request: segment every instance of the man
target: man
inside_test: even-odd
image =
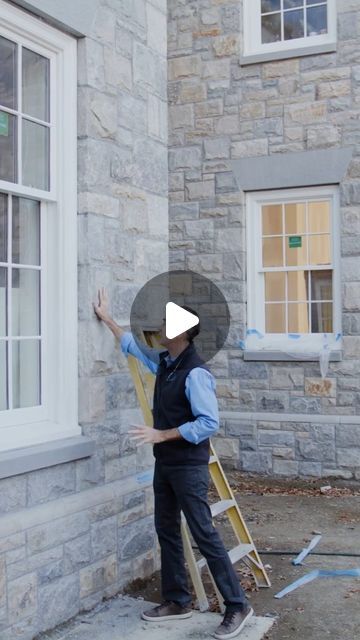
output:
[[[171,340],[166,337],[164,320],[161,330],[161,344],[168,350],[160,352],[151,348],[140,349],[131,333],[124,332],[109,315],[106,292],[102,289],[99,293],[99,300],[94,309],[97,315],[121,342],[122,351],[126,354],[132,354],[145,364],[156,376],[153,408],[154,428],[132,425],[132,438],[140,444],[153,443],[155,462],[154,482],[155,508],[155,525],[161,549],[162,604],[142,613],[142,619],[149,621],[156,621],[187,618],[191,616],[191,597],[188,587],[182,544],[180,515],[182,511],[195,541],[206,560],[226,606],[226,611],[222,622],[215,632],[215,637],[222,640],[237,636],[253,612],[240,585],[226,550],[213,524],[207,497],[209,478],[209,439],[219,428],[218,410],[215,392],[215,380],[197,353],[193,341],[200,330],[199,324]],[[188,311],[198,315],[187,307],[183,307]]]

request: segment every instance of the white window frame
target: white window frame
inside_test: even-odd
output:
[[[253,192],[246,195],[247,245],[247,335],[244,348],[249,351],[282,352],[291,356],[301,355],[308,356],[320,353],[324,346],[332,351],[341,351],[341,284],[340,263],[341,257],[339,212],[340,206],[338,186],[328,187],[307,187],[299,189],[291,189]],[[266,334],[265,327],[265,285],[264,270],[262,266],[262,256],[261,209],[264,204],[286,203],[295,201],[299,202],[311,199],[319,200],[324,199],[331,200],[332,221],[331,228],[332,268],[334,273],[333,280],[333,334],[303,334],[299,340],[294,339],[287,334]]]
[[[76,40],[4,1],[0,0],[0,35],[24,45],[50,59],[50,104],[52,115],[50,142],[50,191],[43,191],[0,180],[0,191],[13,195],[33,198],[41,202],[41,216],[42,230],[41,241],[42,263],[41,309],[42,343],[42,403],[40,407],[0,411],[0,451],[4,451],[79,435],[82,431],[78,424],[77,312],[77,91],[77,49]]]
[[[327,0],[328,4],[328,33],[284,41],[279,41],[271,43],[262,43],[261,38],[261,0],[243,0],[243,47],[241,59],[242,63],[247,64],[271,60],[282,59],[325,52],[335,51],[337,39],[337,19],[336,0]]]

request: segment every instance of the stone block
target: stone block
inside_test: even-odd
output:
[[[220,97],[215,99],[209,99],[208,101],[195,104],[195,116],[198,118],[207,118],[215,116],[222,115],[224,108],[223,101]]]
[[[75,576],[67,576],[58,580],[51,584],[39,588],[38,610],[40,615],[41,630],[45,631],[54,627],[68,620],[77,614],[80,608],[79,597],[79,579],[76,574]]]
[[[283,392],[266,391],[262,391],[257,393],[257,407],[259,411],[278,412],[287,411],[289,407],[289,401],[288,394]]]
[[[254,362],[247,362],[239,358],[240,359],[232,360],[230,362],[229,372],[231,377],[239,377],[242,381],[243,379],[254,380],[268,380],[268,370],[266,365],[262,363]]]
[[[271,452],[263,452],[244,451],[240,452],[241,468],[243,471],[269,475],[272,471],[272,465]]]
[[[245,256],[243,252],[236,253],[224,253],[223,258],[223,274],[225,279],[238,278],[243,281],[245,281]]]
[[[6,605],[6,572],[5,557],[0,557],[0,612]]]
[[[299,74],[299,59],[290,59],[287,60],[272,62],[264,64],[262,69],[263,75],[264,80],[279,78],[283,78],[285,76],[291,76]]]
[[[229,138],[217,138],[213,139],[204,140],[204,146],[205,158],[208,160],[216,159],[229,158],[230,154],[230,142]]]
[[[83,599],[94,593],[101,591],[115,582],[117,578],[117,559],[116,554],[112,554],[107,557],[80,570],[80,598]]]
[[[88,532],[89,528],[89,518],[86,513],[82,512],[73,515],[59,518],[51,522],[39,525],[32,528],[27,532],[27,540],[29,553],[38,553],[50,547],[54,547]]]
[[[303,103],[299,104],[285,105],[285,124],[299,124],[306,125],[318,122],[325,122],[327,115],[327,107],[326,102],[318,102],[314,103]]]
[[[182,203],[180,204],[174,204],[170,205],[169,212],[169,216],[170,220],[191,220],[199,218],[199,203]]]
[[[351,93],[351,85],[350,80],[337,80],[339,81],[327,82],[322,82],[317,85],[317,100],[322,100],[342,96],[347,95]]]
[[[105,414],[105,378],[79,378],[79,422],[92,422],[103,419]]]
[[[264,430],[258,429],[258,438],[259,446],[281,446],[290,447],[293,449],[295,442],[295,437],[293,432],[288,432],[275,429],[276,430]]]
[[[159,195],[167,196],[168,186],[168,172],[167,149],[163,143],[147,138],[141,138],[135,141],[134,150],[134,184],[142,189],[148,190]]]
[[[299,462],[299,474],[300,476],[309,477],[315,477],[320,478],[322,475],[322,467],[321,463],[315,462]]]
[[[169,167],[170,171],[174,171],[182,169],[196,169],[201,167],[201,148],[193,146],[191,147],[186,147],[175,149],[170,149],[169,154]]]
[[[231,154],[232,158],[237,159],[235,158],[251,157],[268,155],[268,141],[267,137],[262,139],[252,140],[248,140],[233,142],[231,148]]]
[[[239,133],[240,129],[239,119],[238,114],[233,115],[226,115],[220,116],[216,119],[215,124],[215,135],[228,135],[235,134]]]
[[[104,94],[103,92],[97,91],[88,87],[82,87],[78,93],[78,135],[83,136],[98,137],[108,139],[115,139],[117,131],[117,100],[115,96]]]
[[[198,273],[207,274],[222,274],[222,256],[217,255],[213,254],[209,255],[205,254],[198,254],[196,255],[189,255],[187,258],[187,264],[189,269],[194,271]]]
[[[303,369],[291,367],[270,367],[270,388],[275,389],[289,389],[302,388],[304,384],[304,373]]]
[[[239,442],[237,439],[229,438],[220,438],[216,438],[214,443],[217,455],[219,456],[220,460],[223,460],[227,462],[230,460],[236,462],[238,461],[239,457]]]
[[[0,480],[0,514],[22,509],[26,504],[26,476],[17,476]]]
[[[360,447],[360,425],[341,424],[336,426],[336,446],[341,448],[342,447],[346,448],[347,447]]]
[[[193,105],[189,104],[183,105],[175,105],[169,107],[169,121],[171,130],[179,128],[188,127],[194,127],[194,109]]]
[[[232,253],[235,247],[242,247],[243,233],[242,229],[238,228],[226,228],[224,229],[220,229],[215,232],[215,248],[216,252],[223,253]]]
[[[131,60],[117,52],[114,48],[105,48],[104,53],[104,59],[105,79],[110,91],[114,92],[119,89],[124,89],[131,92],[133,88],[133,78]]]
[[[239,105],[239,112],[240,120],[252,120],[265,117],[265,103],[259,102],[259,103],[256,102],[252,103],[245,103]]]
[[[203,63],[202,70],[202,76],[204,79],[212,81],[217,80],[230,80],[230,60],[223,59],[225,60],[217,60],[207,61]]]
[[[306,414],[317,413],[321,413],[321,401],[317,398],[291,397],[290,400],[290,411],[296,413],[302,413]]]
[[[336,397],[336,380],[332,378],[305,378],[305,393],[307,396],[324,397]]]
[[[122,127],[128,128],[137,133],[146,133],[148,124],[147,117],[147,105],[144,100],[136,98],[122,91],[119,95],[117,103],[118,107],[118,124]]]
[[[75,491],[75,463],[63,464],[48,468],[40,469],[27,475],[28,485],[27,492],[28,490],[27,506],[31,506],[59,498],[64,495],[67,495]]]
[[[10,624],[16,623],[18,621],[36,614],[37,608],[37,600],[38,596],[37,587],[37,575],[33,573],[21,577],[16,580],[9,581],[7,589],[8,597],[8,619]]]
[[[154,545],[155,535],[153,527],[153,518],[150,516],[121,527],[119,534],[119,538],[118,551],[120,559],[124,560],[137,557],[140,554],[152,549]]]
[[[147,2],[146,5],[147,31],[147,42],[148,46],[156,51],[165,58],[167,55],[167,17],[165,13],[159,10]]]
[[[351,467],[360,468],[360,452],[359,448],[337,448],[337,465],[343,467]]]
[[[214,38],[212,44],[215,56],[220,57],[233,56],[240,52],[239,45],[239,35],[226,35],[224,36],[219,36]]]
[[[169,60],[168,68],[169,80],[177,80],[194,76],[199,76],[201,72],[201,59],[199,55],[195,55],[191,56],[186,56],[174,58]]]
[[[134,82],[151,93],[158,95],[164,100],[166,99],[167,79],[167,75],[166,60],[156,52],[139,42],[134,42],[133,69],[133,74]]]
[[[23,576],[33,574],[40,575],[42,571],[44,571],[43,575],[51,574],[51,569],[57,568],[58,575],[61,575],[58,570],[62,568],[63,554],[63,549],[61,544],[40,553],[28,555],[24,558],[7,566],[7,575],[8,581],[14,581]]]
[[[79,40],[78,47],[78,84],[81,86],[85,85],[93,87],[100,90],[103,90],[105,86],[104,50],[103,45],[90,38],[83,38]]]
[[[64,569],[66,573],[73,573],[77,571],[81,568],[90,564],[92,558],[91,551],[91,543],[90,534],[86,534],[64,544]]]
[[[287,460],[291,460],[295,458],[294,448],[290,447],[280,446],[277,446],[273,447],[272,452],[274,458],[279,458]]]
[[[344,309],[348,311],[360,311],[360,282],[354,283],[345,283],[343,286],[343,299]]]
[[[290,477],[294,477],[298,476],[299,470],[299,464],[297,461],[289,460],[274,459],[273,466],[273,471],[275,475],[278,475]]]
[[[283,136],[283,121],[282,117],[269,117],[257,120],[253,124],[255,137],[261,139],[267,136]]]
[[[208,180],[200,182],[191,182],[186,185],[185,190],[188,200],[203,200],[210,199],[214,198],[215,194],[215,186],[213,180]]]
[[[176,102],[181,104],[186,103],[190,103],[203,102],[207,97],[207,91],[205,83],[200,83],[194,80],[183,80],[178,88],[178,92]]]
[[[312,127],[307,130],[307,147],[310,149],[331,147],[339,144],[340,140],[340,134],[339,129],[331,125],[324,125],[319,127]]]
[[[96,560],[104,557],[116,552],[117,540],[117,520],[115,516],[113,517],[104,519],[91,525],[91,546],[93,559]]]

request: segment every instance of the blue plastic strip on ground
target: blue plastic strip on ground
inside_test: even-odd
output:
[[[319,534],[314,537],[311,541],[308,547],[303,549],[299,555],[294,559],[292,560],[292,564],[295,565],[300,565],[305,558],[311,551],[319,542],[321,540],[322,536]]]
[[[310,582],[319,577],[360,577],[360,567],[355,569],[345,570],[315,570],[303,576],[297,580],[286,587],[281,591],[274,596],[275,598],[279,599],[301,586]]]

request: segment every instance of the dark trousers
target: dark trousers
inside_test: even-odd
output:
[[[187,466],[183,465],[168,466],[157,461],[155,465],[154,483],[155,505],[155,525],[161,549],[162,596],[164,600],[173,601],[185,607],[192,601],[188,587],[181,533],[181,523],[180,512],[183,511],[189,528],[202,556],[206,558],[208,565],[226,606],[230,610],[242,610],[247,602],[246,595],[239,582],[226,550],[212,522],[211,512],[207,499],[209,480],[208,465]]]

